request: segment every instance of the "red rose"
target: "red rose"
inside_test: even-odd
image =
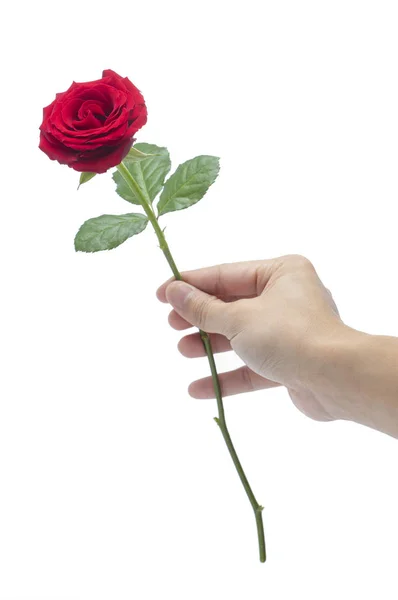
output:
[[[147,122],[147,110],[143,96],[128,78],[123,78],[111,70],[103,70],[102,79],[84,83],[73,82],[67,91],[56,94],[56,99],[48,106],[43,109],[43,121],[40,127],[40,141],[39,148],[51,158],[78,171],[102,173],[119,164],[128,153],[134,141],[133,135]]]

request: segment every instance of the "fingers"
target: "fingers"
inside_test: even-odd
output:
[[[273,260],[268,260],[250,261],[218,265],[191,271],[182,272],[182,279],[185,281],[209,294],[225,300],[234,300],[240,298],[247,298],[259,295],[269,279],[277,263],[277,259]],[[166,289],[174,277],[163,283],[157,291],[157,296],[160,301],[167,302],[166,293]]]
[[[190,328],[192,328],[192,324],[191,324],[184,319],[174,310],[172,310],[169,314],[168,319],[170,326],[174,329],[180,331]]]
[[[223,396],[227,396],[254,391],[271,388],[280,386],[279,384],[266,379],[258,375],[246,366],[234,370],[219,374],[219,379]],[[210,376],[202,379],[195,381],[190,385],[188,390],[190,395],[194,398],[201,399],[210,399],[215,397],[212,379]]]
[[[233,303],[225,303],[219,299],[205,293],[182,281],[173,281],[166,287],[166,298],[183,320],[209,333],[219,333],[229,337],[233,335],[237,326],[239,325],[236,315],[236,310]],[[170,318],[175,320],[177,325],[184,329],[182,320],[178,322],[175,317],[170,315]]]
[[[178,349],[185,357],[192,358],[202,357],[206,355],[202,340],[199,334],[195,333],[184,337],[178,342]],[[230,343],[226,337],[218,334],[211,334],[210,337],[212,348],[214,354],[224,352],[230,351],[231,347]]]

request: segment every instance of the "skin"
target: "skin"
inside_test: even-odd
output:
[[[176,330],[186,330],[194,326],[210,333],[214,353],[234,351],[245,364],[239,368],[219,375],[224,396],[281,386],[285,386],[295,406],[307,416],[318,421],[349,420],[368,426],[398,438],[398,338],[370,335],[351,328],[343,323],[331,294],[324,286],[311,262],[302,256],[290,255],[270,260],[254,261],[220,265],[182,273],[183,281],[168,280],[157,291],[158,299],[173,306],[168,322]],[[206,356],[199,333],[191,333],[180,340],[178,347],[183,355],[190,358]],[[193,398],[214,398],[211,376],[193,382],[188,389]]]

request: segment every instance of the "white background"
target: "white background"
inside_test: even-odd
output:
[[[297,412],[282,388],[225,400],[232,436],[264,513],[268,558],[266,565],[258,563],[254,518],[214,421],[215,403],[190,399],[186,392],[190,380],[207,374],[206,361],[185,359],[175,350],[179,335],[167,326],[168,309],[155,299],[155,289],[170,273],[150,229],[114,251],[90,255],[74,253],[74,233],[85,219],[102,214],[130,212],[131,207],[115,194],[110,172],[77,189],[78,173],[49,160],[37,147],[43,107],[74,81],[96,80],[107,67],[129,78],[144,92],[149,112],[149,122],[137,138],[169,147],[175,165],[200,153],[221,156],[221,176],[204,200],[193,208],[164,217],[169,243],[181,269],[298,252],[309,257],[333,292],[345,323],[367,332],[398,335],[397,297],[398,97],[398,6],[394,0],[167,1],[102,3],[82,1],[57,4],[44,2],[9,3],[2,13],[1,134],[1,285],[0,518],[0,600],[201,599],[307,599],[398,598],[397,441],[351,423],[316,424]],[[238,364],[231,355],[218,358],[220,371]]]

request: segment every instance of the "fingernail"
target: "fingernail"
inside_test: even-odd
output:
[[[182,309],[186,302],[187,297],[193,292],[195,288],[185,282],[180,281],[176,281],[171,283],[166,289],[166,296],[169,303],[174,307],[178,309]]]

